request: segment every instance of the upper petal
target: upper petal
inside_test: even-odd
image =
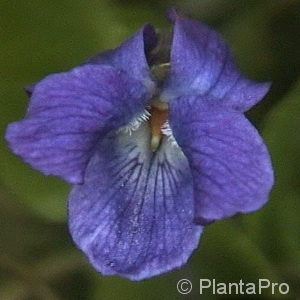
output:
[[[127,72],[132,76],[140,80],[142,79],[146,80],[150,78],[149,66],[148,62],[149,56],[149,52],[156,46],[157,42],[157,37],[154,28],[149,24],[144,26],[133,35],[124,42],[116,49],[106,51],[99,54],[90,59],[85,63],[100,64],[105,64],[113,66]]]
[[[86,166],[94,149],[95,144],[100,137],[108,131],[128,123],[137,113],[142,112],[152,92],[139,81],[130,77],[122,71],[109,66],[91,65],[77,67],[68,72],[50,75],[36,85],[33,92],[26,116],[23,120],[10,124],[7,129],[6,138],[12,151],[34,167],[46,174],[57,175],[72,183],[81,183]]]
[[[175,21],[172,46],[171,51],[171,69],[170,77],[166,85],[164,93],[164,97],[169,99],[178,97],[184,95],[197,95],[214,97],[216,101],[220,101],[225,105],[240,111],[246,111],[263,98],[269,89],[271,83],[260,83],[252,81],[243,76],[237,67],[234,61],[233,55],[221,36],[217,32],[205,25],[197,21],[185,19],[175,15]]]
[[[95,268],[105,275],[118,275],[135,280],[139,280],[166,272],[184,264],[197,246],[201,230],[200,226],[193,224],[193,194],[190,170],[186,159],[179,148],[172,147],[169,140],[164,140],[159,150],[153,154],[150,149],[149,130],[146,124],[130,134],[119,133],[113,134],[101,141],[87,169],[84,184],[73,188],[69,200],[69,225],[72,236],[79,248],[83,250]]]
[[[193,175],[195,206],[195,221],[204,224],[231,216],[237,213],[251,212],[259,208],[266,202],[273,183],[273,173],[269,155],[261,137],[257,131],[241,113],[227,110],[214,103],[214,99],[210,100],[196,97],[182,97],[171,102],[170,109],[170,124],[177,142],[188,159]]]

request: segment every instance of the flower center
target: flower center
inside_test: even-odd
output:
[[[151,66],[151,73],[152,77],[156,84],[157,90],[154,96],[150,101],[149,106],[146,107],[142,115],[135,118],[127,125],[119,129],[122,131],[124,131],[130,135],[133,133],[131,132],[138,130],[143,123],[147,122],[149,128],[150,140],[150,148],[152,152],[156,152],[162,142],[164,136],[171,141],[172,145],[177,145],[168,122],[168,103],[164,101],[160,98],[160,93],[164,83],[165,79],[167,78],[170,71],[170,62],[165,62]]]
[[[168,115],[168,104],[159,99],[159,96],[155,96],[152,100],[150,106],[150,114],[149,123],[151,131],[151,136],[150,145],[152,152],[155,152],[158,148],[161,142],[162,137],[164,133],[161,128],[166,124]],[[151,67],[151,72],[152,76],[156,82],[159,91],[169,73],[170,69],[170,62],[165,62],[163,63],[156,64]]]
[[[150,143],[151,149],[154,153],[157,150],[160,144],[162,137],[163,134],[162,129],[163,125],[166,123],[168,115],[168,106],[166,103],[159,100],[155,100],[151,105],[150,110],[150,114],[149,123],[151,130],[151,139]]]

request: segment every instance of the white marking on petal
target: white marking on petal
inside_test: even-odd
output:
[[[168,141],[170,141],[172,146],[179,147],[179,146],[176,141],[171,128],[168,121],[166,121],[161,128],[161,132],[167,137]]]
[[[143,113],[139,116],[135,118],[131,121],[130,120],[129,124],[120,128],[119,128],[118,132],[124,132],[130,135],[132,135],[132,132],[138,130],[142,123],[143,123],[149,120],[149,119],[151,115],[150,113],[146,108]]]

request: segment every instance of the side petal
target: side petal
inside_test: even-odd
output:
[[[106,51],[95,56],[88,60],[86,63],[97,64],[105,64],[113,66],[127,72],[132,76],[138,79],[142,79],[146,80],[150,78],[149,65],[148,63],[149,59],[150,51],[156,46],[157,42],[157,37],[154,28],[149,24],[147,24],[124,42],[116,49]]]
[[[270,87],[270,83],[260,83],[252,81],[243,76],[237,67],[234,60],[233,55],[221,36],[217,32],[205,25],[197,21],[185,19],[181,17],[174,17],[175,21],[172,46],[171,55],[171,70],[170,77],[165,89],[165,98],[175,98],[181,95],[194,95],[214,97],[218,101],[229,107],[241,111],[246,111],[262,99],[268,91]]]
[[[75,68],[68,72],[51,75],[35,85],[27,113],[24,119],[18,122],[12,123],[7,127],[6,138],[10,147],[14,153],[20,156],[33,167],[48,175],[57,175],[71,183],[82,183],[85,168],[94,150],[95,144],[100,137],[108,131],[128,123],[135,115],[143,111],[151,92],[138,81],[131,78],[121,71],[108,66],[85,65]]]
[[[194,97],[182,97],[172,102],[170,108],[170,124],[175,138],[188,160],[193,174],[195,205],[195,221],[201,224],[206,224],[213,221],[229,217],[238,213],[245,213],[257,210],[267,201],[270,190],[273,184],[273,173],[270,158],[262,139],[257,131],[241,113],[227,110],[211,103],[207,100]]]
[[[154,154],[150,151],[149,130],[146,124],[130,135],[122,133],[108,137],[98,145],[98,149],[88,166],[85,177],[85,184],[74,187],[69,197],[69,228],[75,242],[78,246],[87,256],[94,267],[104,275],[118,275],[134,280],[139,280],[166,272],[184,264],[197,246],[202,228],[198,225],[193,224],[193,194],[190,171],[186,159],[178,147],[174,148],[169,141],[164,141],[159,151]]]

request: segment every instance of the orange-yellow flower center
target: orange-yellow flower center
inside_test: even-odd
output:
[[[163,134],[161,129],[164,124],[167,120],[168,114],[168,109],[167,105],[161,102],[159,103],[153,103],[151,106],[150,111],[151,115],[149,121],[150,126],[151,130],[151,149],[154,153],[155,152],[159,146],[161,139]]]

